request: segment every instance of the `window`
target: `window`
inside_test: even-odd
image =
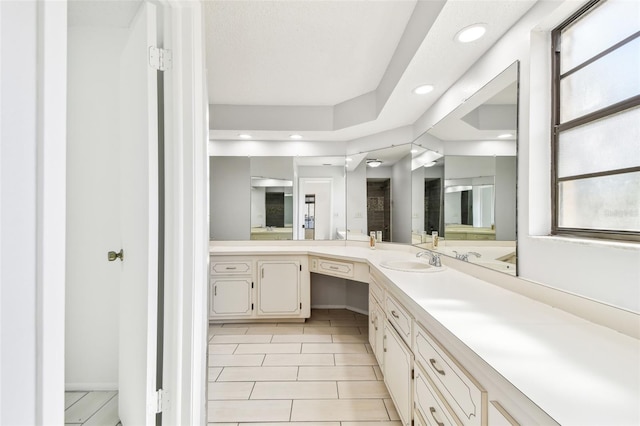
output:
[[[553,104],[552,155],[553,233],[592,237],[640,240],[640,2],[625,0],[593,0],[552,32],[553,48]]]

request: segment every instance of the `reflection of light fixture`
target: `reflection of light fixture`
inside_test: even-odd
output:
[[[432,162],[424,164],[424,166],[425,168],[434,166],[438,163],[436,161],[432,161]]]
[[[239,134],[238,136],[242,139],[251,139],[251,135],[247,134]]]
[[[416,149],[412,149],[409,151],[413,154],[417,153],[419,151]]]
[[[366,162],[367,165],[374,168],[380,166],[382,163],[382,161],[377,159],[367,159]]]
[[[413,91],[415,94],[419,94],[420,95],[429,93],[433,91],[435,86],[426,84],[427,85],[422,85],[415,88]]]
[[[297,140],[298,140],[302,139],[302,136],[298,134],[292,134],[291,136],[290,134],[290,139]]]
[[[467,27],[458,32],[455,36],[455,40],[462,43],[466,43],[474,41],[479,39],[485,34],[487,29],[487,24],[478,23]]]
[[[502,134],[498,136],[498,138],[503,139],[509,138],[514,136],[512,135],[514,134],[508,133],[504,133],[506,134]]]
[[[345,160],[346,162],[350,162],[354,160],[353,159],[349,157],[348,156]]]

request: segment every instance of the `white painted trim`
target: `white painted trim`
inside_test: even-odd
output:
[[[53,2],[38,2],[38,57],[37,61],[38,87],[38,105],[37,142],[38,158],[37,173],[38,177],[37,276],[37,393],[37,424],[61,424],[64,420],[65,316],[66,202],[66,152],[67,68],[67,0]]]

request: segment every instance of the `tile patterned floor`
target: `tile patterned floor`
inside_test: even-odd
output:
[[[65,425],[102,426],[115,426],[120,424],[118,413],[118,403],[117,392],[111,391],[102,391],[78,392],[75,391],[71,392],[65,392]]]
[[[275,323],[209,325],[208,363],[208,421],[210,426],[242,426],[245,422],[255,426],[315,426],[401,426],[399,418],[388,393],[368,341],[368,325],[367,316],[345,310],[312,310],[312,317],[303,324]]]

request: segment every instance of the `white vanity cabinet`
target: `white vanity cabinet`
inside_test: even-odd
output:
[[[413,355],[400,336],[390,323],[387,320],[384,325],[384,381],[395,405],[403,426],[410,426],[412,418],[413,390],[412,378],[413,372]]]
[[[253,317],[253,289],[254,285],[253,274],[253,261],[249,259],[222,258],[211,261],[210,266],[209,305],[209,319],[230,318],[241,319]]]
[[[307,256],[279,255],[249,256],[212,256],[210,264],[209,307],[209,321],[254,321],[280,319],[302,319],[310,317],[310,283]]]
[[[369,342],[372,348],[375,357],[384,375],[384,349],[383,345],[384,335],[384,327],[386,319],[384,311],[380,306],[378,302],[370,292],[369,299]]]
[[[299,316],[302,309],[301,292],[301,280],[302,268],[301,263],[298,259],[262,260],[257,261],[258,279],[258,316],[275,316],[282,317]]]

